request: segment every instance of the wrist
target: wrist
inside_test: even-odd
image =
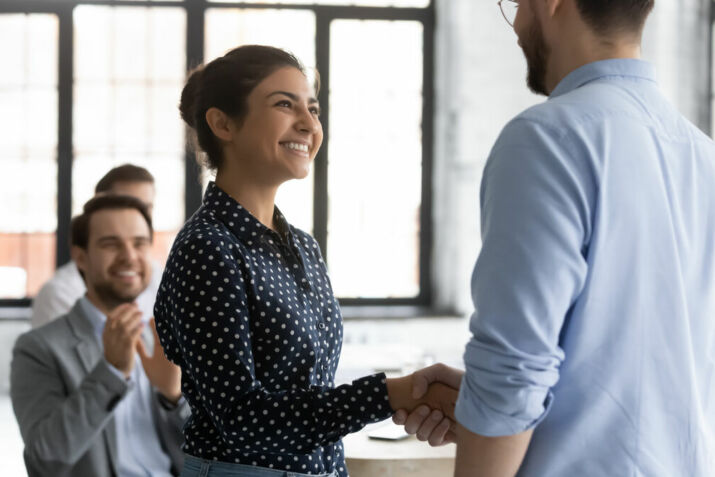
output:
[[[397,378],[386,378],[386,384],[388,393],[389,403],[393,410],[405,409],[411,411],[415,403],[411,396],[412,392],[412,374]]]
[[[105,356],[105,361],[116,375],[121,375],[125,380],[129,380],[131,377],[131,371],[132,371],[131,367],[127,368],[117,364],[109,358]]]
[[[180,391],[176,392],[169,392],[159,391],[161,398],[175,406],[179,401],[181,397],[181,393]]]
[[[170,395],[163,393],[160,391],[158,395],[159,402],[163,408],[167,410],[171,410],[175,409],[178,405],[181,398],[181,392],[177,395]]]

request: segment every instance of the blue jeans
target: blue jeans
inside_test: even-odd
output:
[[[239,464],[203,459],[185,454],[185,458],[183,467],[180,477],[338,477],[337,471],[327,474],[306,474],[255,466]]]

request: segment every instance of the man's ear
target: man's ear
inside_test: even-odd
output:
[[[211,130],[215,136],[224,141],[230,141],[232,136],[233,128],[233,124],[230,118],[221,110],[215,107],[211,107],[206,111],[205,118]]]
[[[78,246],[72,246],[70,251],[71,257],[77,266],[79,270],[86,274],[86,272],[88,265],[88,259],[86,250],[85,250]]]

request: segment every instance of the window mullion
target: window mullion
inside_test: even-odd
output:
[[[69,243],[72,201],[72,170],[73,154],[72,150],[73,106],[73,79],[74,57],[73,30],[73,5],[65,5],[58,11],[59,25],[58,98],[58,141],[57,154],[58,168],[57,179],[58,183],[57,194],[57,211],[56,262],[58,267],[70,260]]]
[[[188,71],[203,63],[204,57],[205,33],[205,18],[206,4],[205,0],[187,0],[186,9],[187,13],[186,50],[186,66]],[[201,204],[202,196],[201,184],[199,178],[200,168],[195,159],[196,154],[186,140],[185,157],[185,218],[188,219]]]
[[[322,146],[315,159],[314,168],[314,196],[313,207],[314,225],[313,234],[321,249],[323,256],[327,261],[327,236],[328,214],[328,153],[329,131],[329,117],[330,107],[329,103],[330,81],[330,25],[333,18],[323,9],[316,9],[316,67],[320,73],[321,85],[319,96],[319,101],[321,105],[321,120],[323,127],[324,137]]]

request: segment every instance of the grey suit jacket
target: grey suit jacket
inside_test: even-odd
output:
[[[117,455],[116,434],[113,411],[130,387],[115,376],[104,359],[92,325],[77,301],[69,313],[41,327],[21,335],[15,344],[11,369],[11,400],[25,446],[24,456],[29,477],[100,477],[117,475]],[[188,404],[184,401],[175,409],[167,410],[160,404],[157,392],[152,408],[162,447],[171,458],[173,475],[178,475],[182,462],[181,445],[183,441],[181,429],[189,413]]]

